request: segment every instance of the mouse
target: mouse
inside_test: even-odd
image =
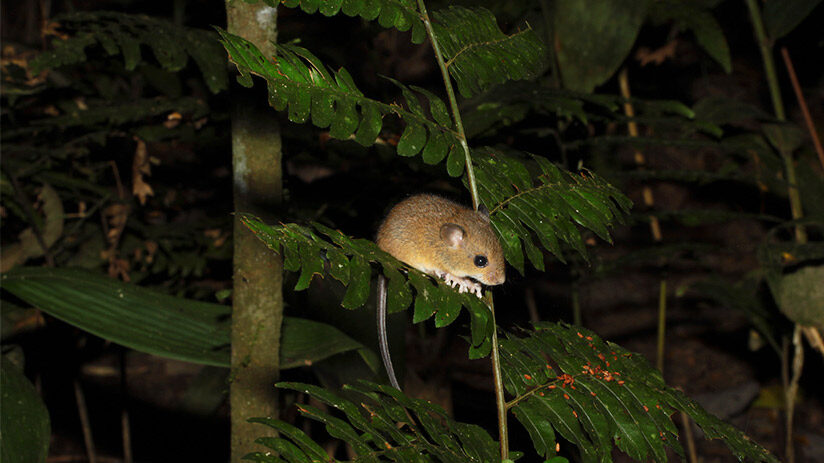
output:
[[[482,285],[491,286],[505,283],[505,263],[501,245],[492,228],[488,211],[483,206],[477,211],[445,198],[430,194],[418,194],[405,199],[392,207],[378,229],[376,242],[379,248],[413,268],[442,280],[461,293],[467,292],[482,297]],[[378,275],[377,323],[380,350],[384,366],[392,386],[400,390],[392,365],[386,329],[386,277]]]

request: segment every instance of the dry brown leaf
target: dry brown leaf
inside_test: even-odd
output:
[[[678,42],[677,40],[672,40],[656,50],[651,50],[646,47],[641,47],[636,53],[635,57],[643,67],[650,63],[660,65],[669,58],[673,58],[675,55]]]
[[[134,196],[137,196],[141,205],[145,205],[148,196],[154,196],[153,190],[149,184],[145,182],[143,177],[151,175],[151,163],[148,155],[146,143],[135,136],[137,145],[135,151],[133,162],[133,181],[132,192]]]
[[[62,40],[69,40],[69,35],[58,31],[59,26],[60,28],[60,23],[52,21],[44,25],[41,31],[42,36],[46,37],[47,36],[54,36],[59,38]]]

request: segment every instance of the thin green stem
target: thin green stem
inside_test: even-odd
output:
[[[787,120],[780,93],[780,89],[772,53],[772,42],[766,34],[758,5],[755,0],[745,0],[752,19],[753,27],[761,52],[767,81],[772,99],[776,118],[782,121]],[[798,382],[803,364],[803,350],[800,339],[800,325],[796,323],[793,338],[793,343],[796,347],[793,359],[793,376],[788,384],[785,373],[784,388],[786,411],[786,439],[785,458],[790,463],[794,463],[793,438],[793,405],[796,399]],[[803,219],[803,211],[792,153],[790,150],[778,149],[783,159],[788,186],[788,193],[792,219],[797,220]],[[795,225],[795,241],[802,244],[807,242],[807,234],[803,226]],[[784,364],[788,363],[788,358],[784,358]]]
[[[498,420],[501,460],[509,459],[507,418],[507,406],[504,395],[504,389],[502,379],[499,351],[497,332],[497,325],[495,321],[494,308],[492,300],[491,293],[488,293],[487,299],[493,318],[492,351],[493,374],[494,378],[497,409],[498,413]]]
[[[440,68],[450,106],[460,142],[464,151],[467,171],[467,176],[474,210],[477,210],[479,206],[478,192],[471,156],[461,118],[455,94],[448,72],[447,67],[442,54],[423,0],[417,0],[418,7],[434,52],[439,68]]]
[[[656,366],[663,374],[664,366],[665,335],[666,333],[666,315],[667,297],[666,280],[662,279],[660,283],[659,296],[658,324],[657,343],[657,353]]]
[[[580,304],[579,295],[580,291],[577,282],[573,284],[572,291],[572,299],[573,319],[573,323],[577,326],[582,326],[582,320]]]
[[[761,12],[756,0],[745,0],[750,13],[754,31],[762,56],[764,67],[776,118],[782,121],[786,119],[785,113],[772,54],[772,41],[767,37],[761,16]]]
[[[801,374],[804,362],[803,347],[801,336],[801,325],[796,323],[794,329],[792,341],[794,348],[794,354],[792,362],[792,375],[785,396],[786,417],[785,418],[786,435],[785,452],[785,457],[788,463],[792,463],[795,461],[792,435],[793,427],[793,412]]]

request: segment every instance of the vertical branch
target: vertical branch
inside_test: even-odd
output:
[[[785,424],[786,436],[785,459],[790,463],[794,463],[794,455],[792,431],[793,423],[794,404],[798,388],[798,382],[803,365],[803,347],[801,339],[802,326],[796,322],[792,340],[795,350],[792,360],[792,375],[790,379],[788,370],[790,361],[788,351],[782,358],[782,377],[785,388],[786,420]],[[782,121],[786,120],[785,110],[781,98],[780,89],[772,53],[772,40],[766,35],[759,7],[755,0],[745,0],[751,16],[753,28],[761,53],[767,82],[772,100],[776,118]],[[784,163],[785,173],[788,184],[788,193],[792,218],[797,221],[803,218],[803,210],[797,183],[795,167],[792,152],[788,150],[780,149],[780,153]],[[807,234],[803,226],[795,225],[795,241],[802,244],[807,242]],[[793,79],[794,72],[788,55],[785,51],[785,61]],[[803,105],[803,98],[799,98],[799,102]]]
[[[87,408],[84,394],[81,386],[79,380],[75,379],[73,383],[76,402],[78,408],[78,412],[80,420],[88,459],[89,463],[96,463],[97,459],[95,447]]]
[[[132,450],[129,411],[127,364],[126,350],[121,348],[119,352],[120,393],[122,401],[121,406],[121,434],[123,450],[123,463],[133,463],[133,455]]]
[[[282,261],[236,218],[234,222],[234,275],[231,343],[232,347],[230,385],[231,462],[238,462],[255,446],[255,439],[267,433],[274,435],[273,430],[246,422],[251,417],[278,417],[278,398],[273,384],[279,379],[279,359],[281,328],[283,315],[282,288]],[[235,211],[251,212],[265,219],[272,220],[282,200],[281,143],[276,116],[259,95],[236,88],[235,103],[232,113],[232,155]],[[276,9],[265,5],[228,0],[226,4],[228,31],[252,41],[266,56],[274,56],[276,36]]]
[[[452,114],[462,147],[464,151],[468,182],[474,210],[478,210],[479,202],[477,187],[472,161],[455,94],[448,72],[447,68],[423,0],[417,0],[420,15],[433,48],[438,65],[441,72]],[[497,406],[501,459],[505,460],[509,458],[507,419],[507,410],[505,401],[498,347],[497,330],[494,313],[494,305],[491,293],[487,293],[486,299],[493,318],[492,351],[492,362]]]
[[[448,72],[447,68],[423,0],[417,0],[419,11],[430,41],[432,45],[439,68],[441,72],[452,114],[459,137],[461,145],[464,151],[467,173],[467,177],[474,210],[478,210],[479,202],[477,187],[471,156],[461,118],[455,94]]]
[[[658,324],[657,331],[657,353],[656,366],[663,375],[664,367],[665,338],[666,328],[667,291],[667,284],[666,279],[661,279],[659,286]]]
[[[793,88],[806,125],[811,138],[820,163],[824,170],[824,149],[820,140],[797,78],[791,58],[786,47],[781,47],[781,53]]]
[[[496,401],[498,417],[499,439],[500,452],[502,461],[509,459],[508,436],[507,409],[508,410],[504,395],[504,391],[500,361],[498,340],[497,333],[497,325],[495,320],[494,305],[491,293],[487,293],[486,301],[491,311],[493,324],[492,343],[492,352],[493,376],[495,388]]]
[[[801,335],[801,324],[795,324],[792,340],[794,348],[794,353],[792,363],[792,371],[791,376],[785,397],[786,416],[785,421],[786,432],[785,455],[787,462],[794,463],[794,450],[792,436],[794,411],[795,399],[798,391],[799,381],[803,367],[803,345]]]
[[[786,119],[785,113],[772,54],[772,42],[767,36],[763,23],[759,7],[755,0],[745,0],[750,14],[755,35],[761,53],[764,68],[776,118],[782,121]]]

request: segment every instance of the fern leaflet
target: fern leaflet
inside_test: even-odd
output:
[[[453,6],[444,10],[440,10],[433,13],[435,35],[442,49],[448,70],[457,83],[459,91],[464,97],[472,96],[495,84],[499,84],[511,80],[532,79],[541,73],[546,66],[545,61],[546,49],[531,28],[508,36],[501,31],[493,14],[484,8],[468,8]]]
[[[632,206],[632,202],[618,190],[599,177],[587,171],[575,175],[560,169],[544,158],[537,156],[525,159],[489,147],[473,151],[473,163],[476,167],[476,173],[481,201],[489,207],[493,226],[500,238],[507,261],[522,273],[524,269],[524,252],[534,266],[540,270],[544,268],[543,255],[530,236],[529,230],[533,231],[543,247],[565,263],[559,243],[565,242],[586,258],[587,254],[582,236],[575,224],[591,230],[604,240],[611,241],[608,228],[613,226],[615,222],[622,223],[625,215]]]
[[[278,110],[287,110],[289,119],[297,123],[306,122],[310,117],[313,124],[321,128],[329,127],[331,137],[342,139],[352,138],[364,146],[372,145],[381,130],[385,115],[394,114],[407,123],[398,143],[398,155],[412,156],[424,150],[424,159],[430,163],[440,162],[450,151],[460,152],[460,144],[451,120],[442,110],[447,106],[436,96],[428,92],[423,93],[429,100],[433,120],[428,117],[412,91],[401,83],[392,81],[402,89],[407,105],[406,109],[396,104],[387,104],[365,97],[356,86],[348,72],[342,68],[336,72],[329,72],[321,61],[305,48],[289,45],[279,45],[277,59],[267,59],[254,45],[242,38],[218,29],[223,44],[240,71],[239,81],[242,85],[252,86],[251,73],[267,80],[270,105]],[[454,177],[461,174],[453,172]]]
[[[80,63],[87,60],[86,48],[99,43],[108,55],[123,54],[125,68],[131,72],[142,62],[141,45],[148,45],[161,67],[169,71],[178,71],[184,68],[190,56],[197,64],[209,89],[215,94],[228,88],[228,80],[224,56],[212,32],[176,26],[167,21],[136,15],[103,11],[99,12],[80,12],[63,15],[57,18],[60,28],[73,33],[72,37],[53,41],[54,48],[41,54],[32,61],[31,68],[35,74],[45,69]]]
[[[555,454],[556,432],[577,446],[584,462],[611,462],[612,443],[635,460],[667,462],[667,446],[683,458],[684,452],[677,438],[677,429],[670,418],[674,411],[684,411],[702,428],[707,438],[721,438],[738,459],[762,462],[778,462],[776,458],[732,426],[711,415],[681,392],[666,385],[661,376],[642,356],[630,352],[613,343],[603,341],[593,333],[582,328],[543,322],[524,337],[508,336],[501,344],[504,384],[508,392],[516,397],[507,405],[528,431],[538,452],[547,457]]]
[[[471,315],[470,355],[476,358],[487,356],[490,350],[492,323],[489,309],[477,296],[466,293],[460,294],[439,279],[434,285],[430,278],[417,270],[409,268],[379,248],[372,241],[354,238],[314,222],[311,227],[290,223],[270,227],[248,214],[241,214],[241,221],[271,249],[283,256],[285,270],[301,273],[294,290],[306,290],[315,275],[324,276],[328,274],[348,287],[340,304],[347,309],[359,308],[366,303],[370,293],[371,281],[371,264],[378,264],[388,281],[387,294],[387,306],[389,313],[404,310],[414,302],[413,322],[418,323],[434,316],[437,328],[455,322],[463,306]]]

